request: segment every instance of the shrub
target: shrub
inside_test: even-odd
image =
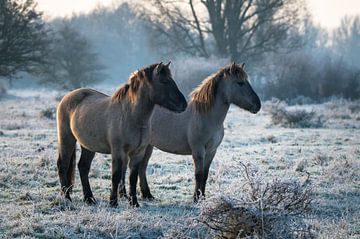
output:
[[[351,113],[356,114],[356,113],[360,113],[360,100],[356,100],[358,101],[354,101],[349,104],[348,107],[351,112]]]
[[[358,99],[360,95],[360,68],[351,66],[340,57],[334,56],[330,50],[314,50],[310,51],[293,52],[288,54],[281,54],[273,56],[270,64],[264,65],[262,76],[266,80],[261,87],[261,92],[266,98],[270,98],[274,96],[282,100],[294,101],[293,99],[303,95],[305,102],[309,102],[313,100],[320,101],[325,98],[333,97],[334,96],[352,99]]]
[[[279,125],[284,127],[299,128],[314,128],[323,126],[323,121],[321,117],[316,115],[315,111],[309,111],[301,109],[288,110],[285,102],[279,101],[270,106],[268,110],[271,116],[272,124]]]
[[[40,111],[40,117],[51,119],[55,119],[56,117],[56,109],[55,107],[51,107]]]
[[[1,96],[6,94],[7,92],[7,90],[4,83],[0,81],[0,99],[1,97]]]
[[[309,177],[303,182],[293,179],[285,180],[277,178],[269,182],[255,174],[253,170],[242,164],[245,182],[241,188],[242,194],[237,198],[225,196],[217,196],[209,198],[206,202],[201,205],[201,212],[199,220],[207,226],[218,236],[225,238],[309,238],[313,235],[309,226],[305,223],[303,219],[311,207],[312,201],[312,188]]]

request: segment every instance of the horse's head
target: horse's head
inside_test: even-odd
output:
[[[181,93],[171,75],[170,69],[169,68],[170,62],[165,65],[161,63],[156,64],[149,68],[150,72],[146,73],[151,75],[151,77],[148,77],[150,84],[149,90],[150,94],[150,99],[156,104],[175,112],[182,112],[186,109],[187,105],[186,99],[182,93]]]
[[[248,76],[244,69],[244,64],[241,66],[234,63],[224,69],[223,82],[224,86],[223,91],[224,96],[227,103],[233,103],[241,108],[251,112],[255,114],[260,110],[261,106],[261,102],[258,96],[252,88],[248,80]]]

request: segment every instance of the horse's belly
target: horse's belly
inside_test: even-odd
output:
[[[94,142],[90,142],[86,141],[80,139],[79,141],[78,139],[79,144],[83,147],[93,152],[96,152],[106,154],[110,154],[111,152],[110,148],[105,144],[102,143],[98,141]]]
[[[190,148],[168,148],[155,145],[151,145],[165,152],[174,154],[183,155],[191,155],[192,153]]]
[[[93,152],[96,152],[108,154],[110,153],[110,148],[108,144],[107,140],[104,134],[103,133],[104,130],[99,129],[99,128],[92,124],[88,124],[87,122],[78,122],[77,120],[73,120],[71,123],[71,128],[74,135],[79,144],[89,150]]]
[[[151,145],[163,151],[170,153],[184,155],[192,155],[191,150],[186,140],[176,141],[174,141],[174,137],[171,141],[171,139],[167,140],[162,140],[164,139],[157,140],[153,138],[150,141],[150,145]]]

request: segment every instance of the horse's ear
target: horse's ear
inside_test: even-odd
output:
[[[245,69],[245,63],[242,63],[241,68],[244,69]]]
[[[169,61],[166,65],[166,67],[169,67],[171,63],[171,61]]]
[[[237,63],[233,62],[230,67],[230,74],[234,74],[236,71],[236,64]]]
[[[156,74],[159,74],[161,72],[163,65],[163,63],[161,62],[156,66],[155,70]]]

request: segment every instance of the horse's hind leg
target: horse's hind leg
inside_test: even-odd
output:
[[[57,163],[58,171],[61,187],[62,192],[67,199],[71,200],[70,196],[71,190],[73,186],[74,180],[74,166],[76,159],[76,140],[71,133],[67,135],[60,135],[59,140],[59,155]]]
[[[139,174],[140,186],[141,190],[142,198],[151,200],[154,199],[154,198],[150,191],[147,180],[146,175],[146,171],[150,157],[151,157],[153,149],[153,146],[149,145],[148,145],[146,149],[145,154],[141,163],[140,162],[139,170]]]
[[[84,202],[88,204],[96,204],[96,201],[93,195],[90,185],[88,176],[92,161],[95,155],[95,153],[86,149],[83,147],[81,147],[81,156],[78,165],[83,191],[84,197]]]

